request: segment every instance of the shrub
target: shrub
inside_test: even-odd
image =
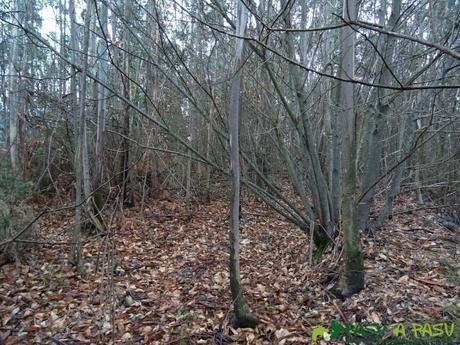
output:
[[[32,207],[26,204],[24,200],[31,186],[27,183],[24,183],[20,177],[13,174],[9,169],[5,168],[0,170],[0,243],[5,242],[17,235],[23,229],[27,226],[34,216]],[[18,237],[17,241],[6,243],[0,246],[0,265],[22,258],[25,250],[30,244],[20,241],[31,240],[34,230],[34,226],[31,227]]]
[[[13,172],[10,168],[0,166],[0,200],[4,201],[8,204],[18,204],[23,202],[23,201],[30,192],[32,190],[33,184],[32,182],[24,182],[20,174]]]

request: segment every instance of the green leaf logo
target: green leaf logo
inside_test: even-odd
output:
[[[322,326],[317,326],[319,327],[315,327],[313,330],[311,338],[312,341],[315,342],[319,336],[323,336],[323,338],[325,334],[329,333],[329,329],[326,328]]]

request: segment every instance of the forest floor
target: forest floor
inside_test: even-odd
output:
[[[68,248],[65,233],[73,225],[72,213],[50,214],[40,220],[40,241],[58,243],[38,245],[27,254],[26,262],[3,265],[0,269],[0,344],[131,344],[310,344],[311,330],[316,326],[329,327],[333,318],[343,323],[375,322],[391,325],[415,321],[437,323],[460,318],[460,233],[445,229],[437,223],[434,212],[424,211],[396,215],[381,229],[363,237],[365,261],[366,289],[345,301],[335,298],[329,290],[337,280],[340,252],[329,252],[321,263],[309,264],[309,241],[300,231],[265,206],[254,200],[245,201],[242,208],[242,247],[241,260],[243,280],[247,300],[262,322],[254,329],[233,329],[228,272],[228,203],[214,200],[210,205],[195,203],[193,217],[188,219],[184,202],[151,200],[142,215],[139,206],[125,210],[114,218],[112,242],[109,237],[85,239],[84,244],[85,275],[81,277],[67,261]],[[418,207],[410,197],[404,196],[397,201],[396,210]],[[114,269],[107,272],[107,258],[113,258]]]

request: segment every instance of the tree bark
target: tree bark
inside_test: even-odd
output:
[[[82,71],[80,81],[80,91],[78,125],[78,138],[76,143],[75,162],[76,190],[76,204],[75,225],[72,242],[72,253],[71,259],[81,272],[82,269],[81,260],[81,221],[82,199],[82,191],[86,199],[90,194],[89,185],[89,174],[87,146],[86,125],[86,111],[85,106],[87,85],[88,61],[88,56],[90,29],[90,24],[92,8],[92,0],[87,0],[84,29],[84,37],[82,51],[83,58]],[[71,11],[75,11],[73,0],[70,0],[71,7]]]
[[[18,139],[19,126],[18,113],[19,113],[21,97],[20,96],[20,72],[22,59],[20,50],[21,46],[21,39],[20,28],[16,26],[13,29],[13,35],[14,39],[10,57],[9,58],[9,68],[10,80],[8,89],[9,111],[9,148],[11,167],[14,172],[19,172],[19,152],[18,146],[19,137]],[[23,25],[24,17],[25,15],[22,0],[16,0],[15,7],[18,12],[18,20],[21,25]]]
[[[351,296],[364,288],[364,272],[363,257],[360,240],[359,230],[357,226],[356,195],[357,180],[356,177],[356,139],[354,99],[352,83],[341,83],[341,99],[343,110],[343,117],[344,127],[342,133],[343,137],[342,186],[342,230],[344,242],[344,266],[343,271],[339,285],[341,295],[345,297]],[[342,28],[341,74],[342,78],[349,79],[354,79],[354,60],[355,50],[354,46],[355,42],[354,37],[355,33],[352,27],[346,26]],[[356,9],[355,0],[344,0],[343,5],[343,16],[346,21],[355,20],[356,16]]]
[[[120,164],[121,176],[122,199],[124,204],[128,206],[133,206],[134,200],[130,193],[128,197],[129,179],[129,171],[128,167],[129,163],[130,146],[129,142],[130,128],[130,108],[129,104],[125,103],[123,111],[123,128],[122,132],[124,137],[122,143],[122,152]],[[131,99],[130,72],[130,60],[129,49],[130,45],[129,38],[129,30],[125,30],[123,34],[123,41],[122,45],[124,50],[123,57],[123,69],[124,75],[121,76],[123,87],[123,94],[125,98],[129,100]],[[125,20],[129,23],[131,16],[131,0],[126,0],[124,6],[125,6],[124,11]]]
[[[95,195],[95,202],[98,212],[103,208],[103,193],[101,189],[98,189],[101,185],[103,181],[104,155],[104,133],[105,129],[106,103],[106,91],[104,87],[97,85],[97,93],[98,97],[97,106],[97,119],[96,142],[95,153],[96,157],[95,166],[95,183],[94,187],[98,190]],[[98,56],[101,57],[98,63],[98,76],[103,82],[107,82],[108,58],[108,53],[106,47],[106,43],[100,40],[98,47]],[[108,10],[106,4],[102,4],[100,12],[100,29],[103,34],[104,39],[108,34],[107,22],[108,18]]]
[[[71,110],[75,117],[75,132],[77,133],[75,143],[75,156],[74,165],[76,182],[75,183],[75,200],[76,204],[75,211],[75,223],[72,234],[70,250],[70,256],[69,261],[77,266],[79,271],[81,268],[81,217],[82,210],[81,206],[82,194],[82,174],[81,151],[81,131],[78,129],[83,128],[79,120],[81,118],[76,116],[77,93],[76,87],[77,83],[76,68],[72,67],[71,91],[72,101],[71,106]],[[75,4],[74,0],[69,0],[69,8],[71,27],[71,33],[72,63],[76,63],[77,45],[77,33],[75,9]]]
[[[255,327],[259,322],[256,316],[251,313],[243,294],[243,289],[241,285],[240,264],[240,178],[241,172],[239,150],[239,139],[241,96],[243,57],[244,41],[237,38],[235,50],[235,56],[234,75],[232,79],[230,95],[229,116],[228,122],[230,137],[230,150],[231,172],[232,185],[231,196],[230,229],[229,233],[230,245],[230,286],[234,306],[235,318],[235,325],[238,327]],[[238,0],[237,5],[238,11],[236,33],[239,35],[243,35],[245,31],[247,20],[247,12],[244,4]]]

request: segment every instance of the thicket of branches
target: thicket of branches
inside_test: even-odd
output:
[[[211,200],[213,182],[227,180],[231,173],[228,117],[232,97],[241,97],[240,150],[242,185],[308,234],[313,234],[318,255],[343,233],[345,244],[359,242],[359,230],[379,228],[393,212],[392,205],[399,191],[414,192],[421,206],[427,202],[451,206],[445,210],[455,217],[455,206],[459,204],[460,132],[459,123],[460,5],[458,0],[426,1],[322,1],[265,0],[153,1],[126,0],[74,1],[2,0],[1,22],[0,93],[2,159],[9,160],[11,169],[36,185],[36,191],[64,198],[75,184],[76,229],[73,234],[74,258],[77,262],[81,217],[91,220],[103,232],[108,205],[116,199],[129,206],[170,192],[185,195],[193,212],[193,199]],[[50,19],[42,20],[43,11],[55,14],[56,31],[46,35]],[[249,17],[245,26],[236,12],[237,3]],[[241,80],[236,91],[231,86],[239,74]],[[234,42],[244,42],[241,57]],[[239,55],[243,63],[234,64]],[[286,181],[292,194],[286,193]]]

